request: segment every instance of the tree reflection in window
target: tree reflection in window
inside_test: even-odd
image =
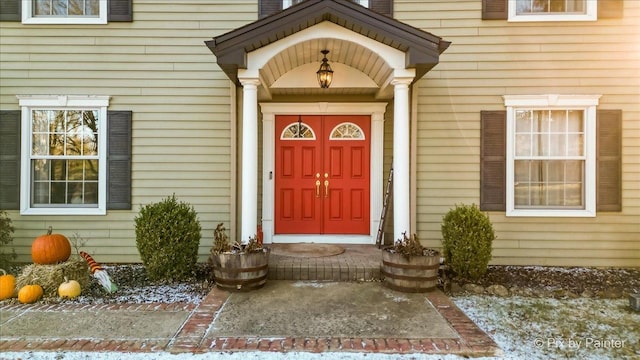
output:
[[[332,130],[330,137],[330,139],[359,139],[364,140],[364,133],[361,128],[357,125],[352,123],[341,123]]]
[[[306,124],[299,122],[295,122],[287,126],[283,131],[281,135],[281,139],[285,140],[308,139],[315,139],[316,137],[312,129]]]
[[[32,195],[32,206],[56,204],[82,204],[94,206],[98,204],[98,110],[52,110],[32,110],[32,157],[31,161],[33,186]]]

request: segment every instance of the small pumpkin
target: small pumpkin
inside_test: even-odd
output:
[[[71,246],[68,238],[61,234],[52,234],[52,227],[49,226],[47,234],[39,236],[32,242],[31,253],[34,263],[45,265],[63,262],[69,259],[71,252]]]
[[[58,293],[59,297],[64,298],[73,299],[81,294],[81,287],[79,283],[75,280],[69,280],[65,277],[65,281],[59,285],[58,289]]]
[[[11,298],[15,295],[15,291],[16,281],[15,276],[6,273],[5,269],[0,269],[2,273],[0,276],[0,300],[4,300],[10,298]]]
[[[18,293],[18,299],[20,303],[25,304],[30,304],[34,303],[40,299],[43,295],[43,289],[40,285],[34,284],[26,285],[21,288]]]

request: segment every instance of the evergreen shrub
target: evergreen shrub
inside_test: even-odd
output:
[[[135,220],[136,245],[150,280],[160,280],[177,281],[187,279],[194,274],[197,261],[197,254],[201,236],[201,227],[195,209],[187,203],[177,201],[175,194],[157,203],[153,203],[143,206]]]
[[[441,228],[443,239],[443,250],[446,263],[457,276],[464,279],[476,280],[486,273],[488,264],[491,259],[492,243],[496,238],[492,223],[487,215],[481,211],[476,204],[470,205],[456,205],[455,209],[451,209],[443,218]]]

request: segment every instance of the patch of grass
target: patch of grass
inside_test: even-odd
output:
[[[629,310],[627,300],[570,299],[564,300],[541,298],[528,298],[516,297],[496,299],[495,297],[467,296],[453,299],[462,310],[495,340],[506,353],[507,357],[534,359],[565,358],[595,359],[608,358],[628,359],[637,357],[640,353],[640,314]]]

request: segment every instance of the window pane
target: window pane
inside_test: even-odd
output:
[[[52,160],[50,161],[51,171],[51,180],[63,180],[67,179],[67,161],[65,160]]]
[[[34,134],[32,137],[32,154],[35,155],[48,155],[49,153],[49,149],[48,142],[49,136],[46,134]]]
[[[545,152],[545,155],[558,157],[559,156],[564,156],[566,152],[566,143],[564,134],[550,134],[548,137],[548,148]]]
[[[49,117],[48,119],[49,111],[43,110],[34,110],[32,113],[32,132],[48,132]]]
[[[584,132],[584,127],[583,120],[584,112],[582,111],[575,111],[569,110],[571,111],[568,111],[567,119],[568,125],[568,132],[580,132],[580,133]]]
[[[64,133],[58,134],[50,134],[49,139],[49,154],[51,155],[55,155],[60,156],[64,155],[65,147],[65,135]]]
[[[84,0],[68,0],[68,15],[79,16],[84,15]]]
[[[518,110],[517,112],[516,110],[516,132],[519,133],[529,133],[531,130],[532,112],[527,110],[527,111]]]
[[[84,204],[83,190],[83,186],[82,182],[69,182],[67,185],[67,204]]]
[[[531,156],[532,152],[531,143],[531,135],[527,134],[525,135],[519,134],[521,135],[516,135],[516,156]]]
[[[34,204],[50,204],[49,197],[49,188],[50,182],[34,182],[33,196],[33,200]]]
[[[98,183],[96,182],[85,182],[84,187],[84,204],[97,204],[98,202]]]
[[[534,12],[547,12],[549,9],[547,0],[533,0],[532,3],[531,11]]]
[[[35,181],[48,180],[50,179],[50,173],[49,168],[50,164],[48,160],[40,159],[38,160],[33,160],[33,170],[32,168],[33,173],[33,177]]]
[[[520,15],[523,14],[554,14],[571,13],[586,14],[586,0],[516,0],[516,14]]]
[[[68,163],[68,180],[77,180],[82,181],[84,177],[84,161],[80,160],[69,160]]]
[[[52,182],[51,185],[51,192],[50,203],[53,204],[65,204],[66,202],[66,183],[64,182]]]
[[[583,186],[584,182],[584,162],[579,160],[566,161],[562,160],[545,161],[531,160],[514,161],[514,201],[516,209],[547,208],[559,208],[563,207],[576,208],[584,208]]]
[[[66,0],[53,0],[53,15],[64,16],[68,15],[68,5]]]
[[[81,130],[83,147],[82,152],[83,155],[98,155],[98,116],[97,111],[83,111],[83,125]]]
[[[566,132],[566,117],[567,113],[565,110],[559,111],[550,111],[550,118],[549,131],[557,133],[562,131],[562,133]]]
[[[34,9],[34,15],[44,15],[46,16],[51,15],[51,1],[53,0],[35,0]]]
[[[81,112],[79,111],[67,111],[66,134],[66,155],[81,155],[82,147],[82,138],[81,133],[82,129]]]
[[[98,16],[99,14],[99,0],[86,0],[85,11],[85,15],[89,15]]]
[[[85,168],[84,169],[84,176],[85,180],[90,180],[97,181],[98,179],[98,160],[86,160],[84,163]]]

